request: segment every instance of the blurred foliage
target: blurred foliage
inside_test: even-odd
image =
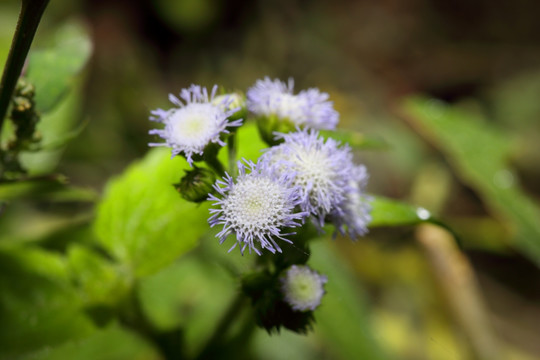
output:
[[[450,108],[437,101],[423,98],[411,98],[404,105],[404,112],[417,128],[445,152],[463,180],[479,192],[485,202],[496,214],[500,214],[511,222],[517,247],[521,248],[523,252],[540,265],[540,208],[519,188],[515,173],[509,169],[506,160],[509,156],[509,142],[493,125],[489,127],[485,125],[484,119],[472,113]]]
[[[74,22],[64,24],[55,33],[49,44],[41,44],[42,47],[47,46],[46,48],[32,52],[28,60],[28,70],[26,76],[28,80],[36,87],[36,101],[38,109],[42,114],[49,112],[62,98],[74,84],[74,77],[80,72],[87,61],[92,51],[92,44],[87,31],[81,23]],[[63,131],[54,128],[50,133],[57,135]]]
[[[36,248],[14,246],[16,247],[3,247],[0,251],[0,312],[2,320],[2,326],[0,330],[0,358],[12,358],[23,353],[40,349],[44,347],[57,345],[73,339],[79,339],[91,333],[94,325],[80,311],[82,304],[70,284],[68,271],[65,260],[62,256]]]
[[[178,352],[187,357],[201,356],[237,296],[237,276],[253,268],[253,258],[225,252],[204,221],[207,207],[184,202],[173,187],[188,166],[162,149],[147,150],[148,110],[168,107],[166,92],[176,93],[190,83],[221,84],[230,90],[244,89],[262,76],[294,78],[298,89],[316,86],[329,93],[341,115],[340,131],[332,136],[351,145],[370,171],[370,193],[374,194],[370,235],[357,242],[323,235],[313,243],[311,264],[330,278],[322,306],[315,314],[315,331],[304,337],[284,330],[276,337],[255,328],[248,303],[242,303],[234,325],[224,332],[213,354],[250,359],[294,358],[299,359],[467,359],[472,352],[447,296],[428,256],[417,243],[416,225],[427,222],[443,224],[457,233],[476,274],[499,345],[507,358],[528,360],[540,356],[536,335],[540,332],[539,212],[540,108],[538,104],[540,64],[538,4],[532,0],[509,4],[493,2],[458,2],[281,1],[91,1],[51,1],[27,62],[26,76],[35,86],[43,151],[22,153],[22,162],[32,178],[0,185],[0,359],[161,359]],[[16,22],[18,0],[0,3],[0,63],[4,63]],[[252,123],[238,130],[238,157],[255,160],[265,146]],[[427,97],[404,97],[414,93],[428,93]],[[227,151],[220,151],[219,157],[227,164]],[[54,170],[66,175],[48,175]]]

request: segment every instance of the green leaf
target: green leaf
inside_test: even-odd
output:
[[[393,226],[414,225],[426,221],[432,221],[433,219],[429,211],[423,208],[410,205],[399,201],[378,196],[374,196],[372,202],[371,201],[372,209],[371,213],[372,219],[368,227]]]
[[[367,136],[364,134],[356,131],[350,130],[337,129],[332,131],[326,130],[321,130],[320,133],[323,137],[333,139],[349,145],[353,148],[360,149],[389,149],[389,144],[384,141],[384,140]]]
[[[502,132],[494,127],[494,124],[487,124],[480,115],[451,107],[439,101],[421,97],[413,97],[404,102],[402,108],[404,113],[420,132],[443,152],[463,182],[475,189],[492,213],[509,222],[514,231],[515,246],[519,248],[540,266],[540,209],[530,196],[523,192],[520,188],[515,174],[509,166],[507,160],[509,156],[509,142]]]
[[[309,265],[328,277],[328,282],[325,286],[326,292],[323,298],[321,306],[314,312],[316,321],[315,332],[321,336],[341,359],[367,359],[374,360],[387,358],[376,340],[377,335],[373,333],[367,301],[351,271],[345,266],[343,259],[339,257],[327,239],[323,239],[311,243],[312,252]]]
[[[188,169],[188,163],[181,157],[170,158],[170,150],[159,148],[150,151],[143,160],[132,165],[119,177],[109,182],[103,200],[98,208],[95,230],[101,245],[120,262],[130,268],[137,277],[153,273],[168,265],[180,256],[194,247],[200,238],[209,228],[207,221],[209,214],[207,204],[199,205],[187,202],[181,198],[172,185],[178,182],[183,175],[183,170]]]
[[[46,347],[56,345],[66,341],[79,339],[88,335],[94,331],[93,324],[80,312],[81,304],[77,295],[71,288],[65,261],[61,256],[28,246],[0,248],[0,318],[2,322],[0,329],[0,358],[12,358],[16,355]]]
[[[141,278],[138,294],[143,311],[155,328],[163,332],[170,331],[181,326],[186,347],[183,351],[190,356],[199,353],[210,337],[217,323],[232,301],[238,290],[234,279],[219,266],[205,258],[188,256],[157,273],[149,277]]]
[[[126,275],[122,273],[122,269],[118,266],[112,263],[91,249],[74,243],[68,250],[68,265],[71,278],[79,292],[81,298],[86,306],[99,304],[100,305],[114,305],[128,293],[129,289],[129,283]]]
[[[92,44],[87,31],[81,23],[70,22],[66,24],[57,31],[54,36],[49,47],[42,50],[31,51],[29,59],[27,78],[36,87],[36,105],[39,112],[45,113],[51,110],[61,99],[67,92],[74,83],[75,76],[80,72],[90,57],[92,50]]]
[[[157,360],[162,358],[158,352],[149,344],[144,339],[132,332],[117,326],[113,326],[96,332],[90,336],[75,342],[71,342],[55,347],[37,352],[23,358],[23,360],[97,360]]]

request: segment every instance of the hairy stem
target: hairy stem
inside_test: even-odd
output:
[[[225,170],[223,164],[218,160],[216,156],[209,156],[205,158],[205,160],[206,164],[213,170],[215,171],[218,176],[223,176],[225,172]]]
[[[0,132],[1,134],[3,124],[12,95],[18,79],[20,75],[31,44],[44,11],[50,0],[22,0],[22,4],[17,26],[15,32],[9,54],[4,69],[0,86]]]
[[[235,176],[237,175],[237,169],[236,156],[237,148],[236,139],[236,135],[237,134],[233,133],[229,136],[228,141],[228,153],[229,171],[230,175],[234,177]]]

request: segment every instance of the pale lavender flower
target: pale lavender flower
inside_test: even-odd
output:
[[[325,292],[324,285],[327,281],[327,277],[304,265],[293,265],[286,270],[284,275],[280,278],[281,282],[281,289],[285,300],[291,307],[294,311],[313,311],[318,307]]]
[[[353,168],[349,182],[349,190],[345,196],[344,201],[331,213],[331,220],[335,225],[337,230],[343,235],[347,233],[353,240],[367,233],[368,231],[367,226],[371,220],[370,214],[371,208],[370,202],[372,198],[365,193],[365,188],[369,177],[365,166],[360,165]]]
[[[299,201],[298,195],[290,185],[290,181],[286,175],[277,176],[262,164],[246,161],[247,166],[240,162],[238,163],[239,175],[234,181],[230,175],[226,174],[223,180],[218,180],[214,186],[221,198],[210,194],[208,200],[212,200],[217,208],[209,210],[212,215],[209,219],[210,226],[223,225],[223,229],[216,235],[222,244],[230,234],[236,235],[236,242],[228,251],[239,245],[242,254],[246,248],[260,255],[262,254],[256,245],[273,253],[282,251],[276,241],[278,239],[291,243],[286,237],[295,233],[282,233],[282,229],[300,226],[307,213],[294,211]]]
[[[231,109],[229,105],[234,99],[224,98],[218,103],[213,102],[217,89],[217,85],[213,87],[210,96],[206,88],[192,84],[189,88],[180,90],[180,99],[170,93],[169,100],[177,106],[168,110],[158,109],[151,112],[150,120],[165,123],[164,129],[153,129],[148,133],[157,135],[164,139],[165,143],[150,143],[149,146],[164,146],[172,148],[172,157],[182,153],[192,167],[193,155],[202,155],[206,147],[212,143],[224,146],[225,142],[220,138],[224,134],[229,133],[227,127],[236,127],[242,125],[242,119],[231,121],[228,118],[240,109],[238,108]]]
[[[247,91],[247,105],[249,110],[257,116],[263,117],[276,116],[284,120],[287,120],[298,126],[308,127],[316,129],[325,129],[330,130],[335,129],[339,120],[339,113],[335,111],[327,93],[321,92],[316,88],[301,91],[297,94],[293,94],[294,82],[291,77],[287,84],[278,79],[272,80],[267,76],[262,80],[257,80],[254,86]]]
[[[263,154],[260,161],[266,163],[280,173],[292,175],[292,184],[296,188],[301,200],[300,207],[311,215],[315,224],[320,228],[324,227],[325,218],[333,212],[345,201],[347,193],[353,190],[351,186],[351,174],[354,168],[351,151],[348,146],[340,147],[338,142],[330,138],[326,140],[320,136],[317,131],[304,129],[293,133],[280,134],[276,137],[285,140],[281,144],[273,147]]]

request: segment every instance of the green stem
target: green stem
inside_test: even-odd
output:
[[[229,136],[228,141],[228,153],[229,171],[231,176],[233,176],[233,177],[237,175],[237,163],[236,154],[237,150],[236,139],[236,135],[237,134],[233,133]]]
[[[3,75],[0,84],[0,132],[1,134],[4,119],[15,87],[22,70],[31,44],[40,21],[45,9],[50,0],[22,0],[22,4],[18,22],[15,32],[10,50],[4,69]]]
[[[225,172],[225,170],[222,163],[218,160],[216,156],[209,156],[204,159],[207,165],[208,165],[215,171],[218,176],[223,176]]]
[[[208,355],[214,350],[222,344],[221,342],[231,325],[235,323],[235,320],[242,309],[244,309],[246,305],[246,299],[243,293],[239,293],[236,298],[235,298],[215,329],[212,335],[205,344],[207,345],[203,347],[201,352],[196,358],[197,360],[202,359],[209,358]]]

